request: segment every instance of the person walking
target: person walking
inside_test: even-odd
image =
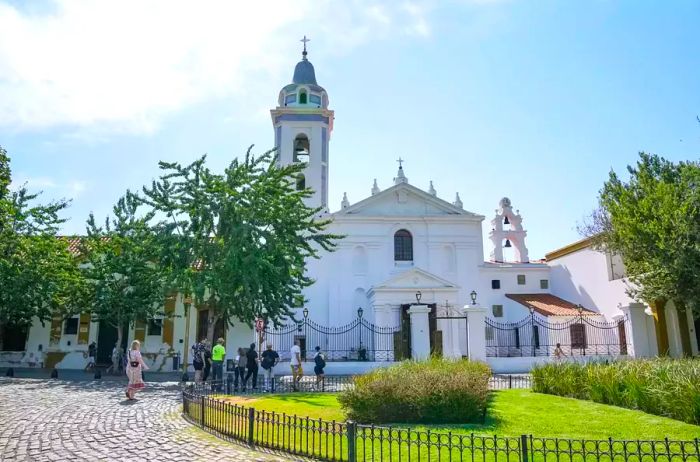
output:
[[[212,355],[211,350],[209,346],[208,340],[204,342],[205,349],[204,350],[204,366],[202,376],[202,382],[206,382],[211,372],[212,362]]]
[[[45,356],[43,350],[43,346],[41,343],[39,346],[38,344],[37,356],[36,358],[38,366],[43,369],[44,368]]]
[[[212,359],[212,390],[220,392],[223,391],[223,365],[226,353],[224,345],[224,338],[219,338],[216,345],[213,347],[211,355]]]
[[[96,344],[94,341],[89,345],[88,350],[88,361],[84,371],[93,370],[94,370],[95,366],[96,348]]]
[[[129,380],[126,392],[126,397],[130,400],[134,400],[135,393],[145,388],[145,384],[142,375],[143,370],[147,370],[149,369],[143,360],[140,350],[140,343],[138,340],[134,340],[131,345],[131,349],[127,353],[127,361],[126,374]]]
[[[204,339],[192,346],[193,355],[192,364],[195,371],[194,379],[196,383],[202,383],[202,375],[204,367],[205,357],[206,343],[207,341],[205,337]]]
[[[290,361],[293,383],[292,381],[293,390],[298,392],[298,385],[303,375],[303,371],[301,363],[301,350],[299,345],[300,343],[298,339],[294,339],[294,344],[291,348],[290,353],[291,360]]]
[[[119,344],[116,342],[111,354],[111,364],[107,370],[106,369],[106,374],[117,374],[120,368],[120,353]]]
[[[264,379],[264,388],[266,392],[274,392],[274,367],[279,363],[279,354],[273,349],[272,344],[268,343],[267,348],[261,355],[262,359],[260,364],[263,369]]]
[[[248,381],[252,375],[252,389],[257,390],[258,367],[258,354],[255,350],[255,343],[251,343],[250,347],[246,353],[246,361],[247,373],[243,383],[243,387],[246,388]]]
[[[561,361],[567,356],[564,352],[562,348],[560,343],[557,343],[554,351],[555,361]]]
[[[317,390],[321,390],[321,386],[325,376],[324,371],[326,364],[325,358],[321,352],[320,346],[315,346],[314,364],[315,362],[314,370],[316,377],[316,386]]]
[[[234,375],[235,379],[234,384],[234,390],[238,392],[239,380],[240,378],[241,387],[244,388],[245,367],[246,363],[246,359],[245,354],[243,348],[239,347],[237,351],[237,355],[234,361]]]

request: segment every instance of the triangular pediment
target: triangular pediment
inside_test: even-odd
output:
[[[484,217],[462,209],[407,183],[401,183],[378,193],[333,214],[335,216],[379,216],[383,217],[392,216],[467,216],[482,220]]]
[[[419,268],[414,267],[394,276],[380,284],[373,287],[374,291],[388,290],[407,289],[458,289],[459,287],[453,283],[440,277]]]

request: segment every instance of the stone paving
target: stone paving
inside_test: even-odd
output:
[[[148,384],[148,390],[138,394],[137,401],[128,402],[124,394],[124,384],[109,382],[82,382],[46,381],[0,378],[0,460],[4,462],[15,461],[192,461],[279,461],[290,460],[274,454],[253,451],[241,445],[221,440],[191,425],[181,417],[181,398],[176,384]]]

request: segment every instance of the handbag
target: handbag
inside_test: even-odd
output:
[[[131,367],[135,368],[139,366],[139,362],[137,361],[132,361],[131,358],[131,354],[130,356],[131,350],[129,350],[128,355],[129,359],[129,363]]]

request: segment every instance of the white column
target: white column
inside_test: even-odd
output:
[[[654,356],[652,344],[656,340],[649,338],[647,327],[647,318],[650,316],[645,312],[646,308],[644,304],[638,303],[631,303],[620,308],[628,320],[628,324],[629,328],[627,332],[629,336],[628,341],[632,345],[631,354],[635,357],[650,357]]]
[[[462,359],[462,352],[460,346],[460,342],[459,331],[460,327],[464,325],[464,319],[454,318],[456,319],[450,319],[446,321],[449,325],[450,334],[449,339],[449,343],[450,347],[445,349],[445,351],[450,353],[444,355],[447,357],[458,359]]]
[[[411,330],[411,355],[413,360],[420,360],[428,358],[430,354],[430,341],[429,322],[428,315],[431,308],[427,305],[413,305],[408,311],[410,316]]]
[[[468,347],[468,355],[470,360],[475,361],[486,361],[485,316],[486,318],[486,309],[476,305],[465,305],[464,312],[467,317]]]

